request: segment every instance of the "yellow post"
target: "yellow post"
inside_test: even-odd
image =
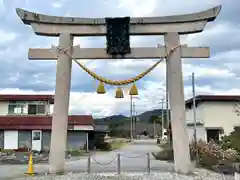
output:
[[[24,174],[30,175],[34,175],[35,173],[34,174],[33,160],[33,156],[31,151],[29,154],[28,168],[28,169],[27,173]]]

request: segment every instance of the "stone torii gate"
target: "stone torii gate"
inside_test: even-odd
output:
[[[189,150],[187,127],[185,117],[185,106],[182,73],[182,65],[181,58],[208,58],[210,54],[208,47],[193,47],[181,46],[179,36],[180,35],[202,32],[208,22],[214,21],[221,9],[221,5],[216,7],[200,12],[191,14],[161,17],[131,18],[129,30],[130,35],[164,35],[165,43],[165,47],[153,47],[131,48],[131,53],[125,55],[123,59],[139,59],[166,58],[171,51],[171,56],[167,58],[167,82],[169,89],[169,99],[171,110],[171,120],[173,140],[175,170],[178,172],[187,173],[192,171]],[[35,13],[16,8],[16,12],[25,25],[31,25],[36,35],[49,36],[55,36],[59,37],[59,47],[68,50],[69,55],[62,53],[52,53],[53,49],[29,49],[29,60],[57,60],[56,84],[54,110],[52,124],[52,128],[50,152],[49,169],[50,173],[59,173],[64,171],[66,142],[70,91],[71,78],[72,58],[79,59],[101,59],[108,60],[118,58],[107,54],[105,48],[80,48],[79,46],[73,47],[73,40],[74,36],[105,36],[107,31],[106,28],[106,22],[104,18],[88,18],[68,17],[50,16]]]

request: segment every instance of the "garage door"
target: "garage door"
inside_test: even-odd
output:
[[[18,147],[18,131],[4,131],[4,149],[17,149]]]

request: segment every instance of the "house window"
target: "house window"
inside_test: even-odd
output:
[[[33,104],[34,105],[30,104],[28,106],[28,114],[32,115],[36,115],[37,113],[37,105]]]
[[[41,140],[41,132],[39,131],[34,131],[33,134],[33,140]]]
[[[26,106],[26,104],[22,102],[9,102],[8,109],[8,114],[24,114],[24,109]]]
[[[44,115],[46,114],[46,110],[47,102],[37,101],[32,101],[28,102],[24,101],[10,101],[8,107],[8,114],[15,114],[22,115],[26,114],[33,115]]]
[[[37,113],[40,114],[45,114],[46,112],[46,106],[44,105],[37,105]]]
[[[38,104],[29,104],[28,107],[28,114],[33,115],[41,114],[45,114],[46,112],[46,105]]]

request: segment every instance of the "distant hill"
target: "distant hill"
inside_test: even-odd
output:
[[[154,109],[156,110],[148,111],[147,111],[143,113],[138,116],[141,122],[149,122],[151,117],[151,116],[155,115],[153,116],[160,116],[160,118],[162,114],[162,110],[160,109]],[[166,114],[166,110],[163,110],[163,113],[165,119]]]
[[[96,118],[95,121],[96,124],[108,124],[112,123],[110,124],[117,122],[115,123],[120,123],[120,122],[129,120],[129,117],[128,117],[121,115],[112,115],[114,116],[110,116],[102,118]]]
[[[114,115],[112,116],[101,118],[99,118],[95,119],[95,123],[98,124],[119,124],[119,123],[121,124],[128,121],[129,119],[130,118],[122,115]],[[153,115],[160,116],[161,118],[161,112],[162,110],[160,109],[154,109],[156,110],[148,111],[147,111],[143,113],[138,115],[139,120],[142,122],[146,122],[146,123],[150,121],[150,117]],[[163,110],[164,118],[165,118],[166,112],[166,110]]]

